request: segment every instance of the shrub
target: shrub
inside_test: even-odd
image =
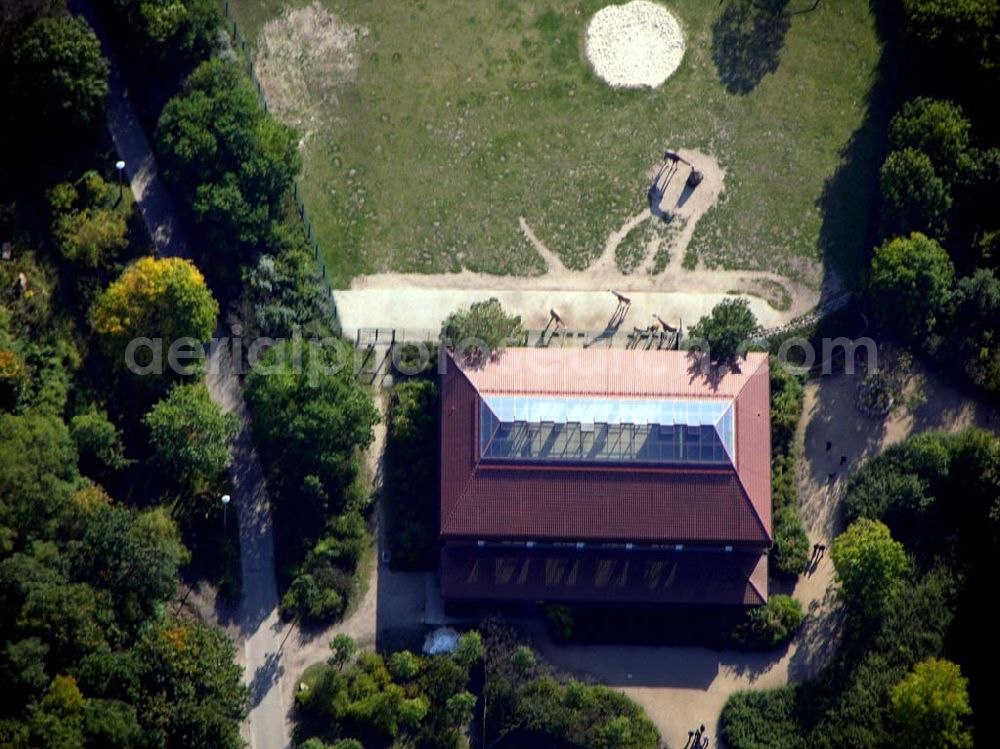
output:
[[[771,409],[771,438],[772,452],[776,455],[787,455],[791,452],[797,426],[802,414],[804,393],[801,376],[785,370],[776,357],[771,357],[769,370],[770,374]]]
[[[770,596],[766,605],[753,608],[747,614],[747,621],[736,631],[736,641],[751,648],[774,649],[789,642],[801,626],[804,617],[800,602],[791,596],[778,594]]]
[[[309,574],[300,574],[294,578],[288,589],[282,598],[281,605],[282,613],[286,616],[298,616],[306,620],[327,621],[342,615],[346,605],[343,597],[338,591],[322,586]]]
[[[573,637],[575,629],[575,622],[572,611],[569,607],[561,605],[550,605],[546,607],[546,614],[549,630],[555,640],[559,642],[569,642]]]
[[[403,569],[428,569],[436,567],[438,560],[439,409],[437,383],[428,379],[416,379],[402,382],[395,386],[390,395],[387,418],[385,495],[388,512],[388,534],[393,566]]]
[[[730,697],[723,709],[720,718],[720,734],[733,749],[806,749],[809,745],[807,736],[798,722],[798,687],[791,685],[768,691],[739,692]]]
[[[774,543],[769,553],[774,569],[778,572],[790,575],[800,575],[805,571],[810,559],[810,543],[802,522],[795,509],[784,508],[776,512],[773,525]]]

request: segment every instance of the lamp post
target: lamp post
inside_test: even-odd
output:
[[[125,160],[118,160],[115,164],[115,168],[117,173],[119,188],[118,202],[120,203],[123,198],[123,176],[125,165]]]
[[[221,496],[221,502],[223,507],[224,513],[224,531],[226,530],[227,524],[227,509],[231,499],[230,495],[226,494]]]

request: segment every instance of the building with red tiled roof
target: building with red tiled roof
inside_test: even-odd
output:
[[[442,589],[446,601],[579,602],[711,605],[753,605],[767,602],[767,550],[771,543],[770,394],[767,354],[752,353],[730,368],[711,367],[703,356],[675,351],[515,348],[473,365],[448,356],[441,389],[441,495],[440,500]]]

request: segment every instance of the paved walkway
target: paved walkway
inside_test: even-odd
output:
[[[228,347],[219,347],[209,353],[206,381],[212,399],[226,411],[238,415],[240,427],[231,449],[233,457],[230,472],[233,488],[233,500],[239,516],[243,598],[238,621],[242,650],[239,658],[245,669],[244,677],[251,689],[251,709],[242,733],[252,749],[284,749],[290,745],[283,686],[280,646],[286,629],[279,620],[270,507],[261,466],[253,445],[250,422],[237,375],[233,372]],[[192,252],[169,195],[158,175],[155,157],[132,104],[106,34],[88,0],[74,0],[73,9],[85,17],[97,33],[111,69],[107,116],[109,129],[129,179],[131,189],[159,255],[192,258]],[[221,324],[215,338],[227,335]]]

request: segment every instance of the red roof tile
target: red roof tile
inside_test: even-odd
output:
[[[479,368],[461,367],[451,357],[442,379],[441,532],[443,539],[601,540],[746,545],[765,548],[771,541],[769,387],[767,354],[749,354],[737,371],[701,371],[702,360],[685,352],[578,349],[510,349]],[[536,394],[643,398],[718,397],[736,401],[737,465],[701,467],[608,465],[498,464],[479,463],[476,447],[475,423],[480,394]]]

